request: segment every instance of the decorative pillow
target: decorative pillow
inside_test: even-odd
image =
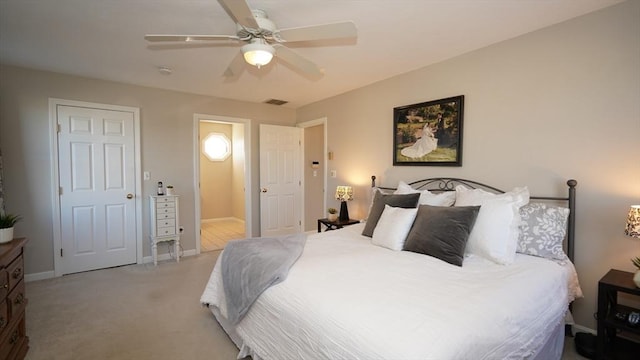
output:
[[[527,187],[517,187],[510,191],[500,194],[493,193],[480,189],[470,189],[462,185],[458,185],[455,189],[456,198],[455,205],[459,206],[480,205],[486,200],[506,198],[516,201],[516,205],[519,207],[526,205],[529,201],[530,194]]]
[[[529,192],[526,187],[518,188],[503,194],[494,194],[478,189],[469,189],[460,185],[456,189],[456,201],[455,206],[464,206],[481,205],[480,211],[467,243],[466,253],[478,255],[500,264],[506,265],[510,264],[515,260],[515,256],[519,233],[519,226],[521,221],[518,209],[529,202]]]
[[[382,189],[378,187],[372,187],[369,195],[367,199],[368,199],[368,206],[367,217],[364,219],[368,219],[369,215],[371,212],[371,208],[372,208],[376,193],[380,192],[381,193],[386,195],[387,194],[392,194],[393,192],[392,190],[386,189]]]
[[[420,205],[417,212],[416,218],[404,246],[404,250],[425,254],[439,259],[454,265],[462,266],[465,246],[480,210],[480,206],[458,207],[439,207],[427,205]]]
[[[378,223],[373,232],[372,244],[388,248],[395,251],[399,251],[403,249],[404,244],[408,234],[414,222],[418,208],[402,208],[385,205],[385,208],[379,219]]]
[[[563,250],[563,243],[566,233],[566,229],[567,221],[570,209],[562,207],[550,206],[540,203],[531,203],[520,208],[520,215],[522,219],[518,241],[518,246],[517,251],[521,253],[550,259],[556,261],[564,265],[569,258]]]
[[[419,205],[446,206],[452,206],[456,199],[456,193],[453,191],[445,191],[441,193],[434,193],[427,190],[417,190],[413,188],[409,185],[402,181],[400,181],[397,188],[393,194],[403,194],[420,193]]]
[[[393,207],[410,208],[416,208],[419,197],[419,194],[409,194],[403,195],[393,194],[385,195],[378,191],[375,194],[374,198],[362,235],[371,237],[386,204]]]

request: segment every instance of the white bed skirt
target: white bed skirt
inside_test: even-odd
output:
[[[555,329],[551,332],[543,345],[535,354],[531,360],[561,360],[564,349],[565,331],[566,322],[559,322]],[[250,355],[253,360],[263,360],[260,354],[256,354],[250,347],[246,345],[244,341],[236,331],[234,326],[230,324],[217,308],[211,307],[211,311],[218,322],[239,350],[237,358],[238,360]]]

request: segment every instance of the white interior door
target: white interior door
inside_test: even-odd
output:
[[[282,235],[301,232],[301,221],[302,217],[301,204],[301,139],[302,129],[294,127],[267,125],[260,124],[260,186],[261,236],[265,237]]]
[[[136,263],[137,256],[136,227],[136,202],[135,139],[134,114],[130,112],[71,106],[58,106],[56,112],[58,124],[58,160],[61,250],[61,273],[65,274],[128,264]]]

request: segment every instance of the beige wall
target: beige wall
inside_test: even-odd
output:
[[[337,179],[329,178],[328,189],[343,183],[357,186],[354,200],[348,205],[352,217],[365,217],[370,174],[376,174],[386,185],[395,185],[399,179],[412,180],[434,176],[449,176],[471,178],[507,189],[526,184],[534,195],[564,195],[566,179],[578,180],[576,263],[585,297],[577,301],[574,306],[577,323],[595,329],[593,314],[596,310],[597,281],[611,268],[634,271],[629,258],[640,255],[640,240],[624,236],[625,217],[630,205],[640,203],[640,28],[640,1],[629,1],[613,7],[504,42],[298,109],[297,117],[300,122],[327,116],[329,147],[335,155],[328,168],[337,170]],[[394,107],[457,95],[465,95],[463,159],[463,167],[392,167],[392,115]],[[339,204],[328,195],[328,206]]]
[[[245,221],[245,165],[244,142],[244,124],[232,124],[232,143],[233,153],[232,158],[233,162],[232,171],[232,176],[233,180],[231,185],[232,201],[232,212],[231,216]]]
[[[323,203],[324,171],[324,125],[318,125],[304,128],[304,162],[303,166],[305,187],[304,188],[305,214],[305,231],[309,231],[317,229],[317,219],[326,217],[326,210]],[[318,169],[312,169],[311,166],[312,161],[318,161],[319,165]]]
[[[231,156],[223,161],[211,161],[200,150],[200,197],[201,219],[210,219],[231,217],[233,208],[233,199],[231,189],[233,182],[233,150]],[[226,124],[207,122],[200,122],[200,144],[210,133],[219,133],[223,134],[232,142],[232,125]]]
[[[25,270],[28,275],[53,271],[53,244],[50,144],[48,104],[49,98],[55,98],[136,107],[140,108],[141,126],[141,152],[142,170],[151,172],[151,180],[143,182],[140,200],[154,193],[157,180],[170,181],[181,196],[180,208],[181,222],[185,229],[181,244],[186,251],[195,249],[194,154],[194,114],[199,113],[251,119],[251,146],[252,170],[251,189],[246,193],[258,205],[259,193],[258,128],[260,123],[280,125],[294,125],[296,111],[286,108],[196,95],[39,71],[3,65],[0,69],[0,144],[3,152],[5,200],[8,211],[21,214],[25,220],[16,226],[16,235],[29,237],[25,257]],[[148,204],[145,199],[142,218],[144,256],[149,256],[148,237]],[[252,208],[252,232],[257,235],[260,231],[259,206]]]

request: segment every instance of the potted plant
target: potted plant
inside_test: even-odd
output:
[[[636,285],[636,287],[639,287],[640,289],[640,257],[636,257],[636,258],[631,259],[632,263],[636,266],[637,270],[634,275],[633,280]]]
[[[0,214],[0,243],[6,243],[13,240],[14,225],[22,219],[19,215],[5,214]]]
[[[332,221],[336,221],[338,217],[338,213],[337,209],[333,208],[328,208],[328,220],[334,222]]]

